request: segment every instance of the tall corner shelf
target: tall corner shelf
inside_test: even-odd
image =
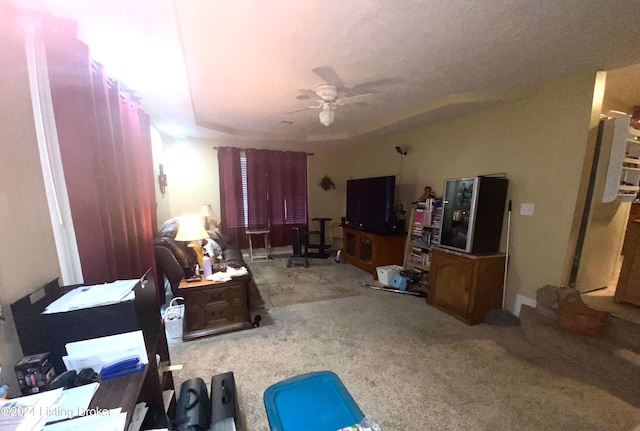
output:
[[[431,260],[431,251],[433,246],[439,244],[440,238],[440,229],[442,214],[442,207],[431,207],[423,208],[416,207],[412,208],[410,220],[408,228],[403,267],[406,269],[413,269],[426,272],[430,272]]]
[[[628,202],[635,200],[637,195],[640,191],[640,131],[629,126],[631,117],[627,114],[615,111],[609,111],[608,116],[613,122],[613,133],[605,186],[602,201],[607,202],[619,201]]]

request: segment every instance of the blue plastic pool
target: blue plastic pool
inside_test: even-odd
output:
[[[328,371],[322,371],[296,376],[270,386],[264,393],[264,402],[271,431],[335,431],[361,421],[364,415],[338,377],[335,373]]]

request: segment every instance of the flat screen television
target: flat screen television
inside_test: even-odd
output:
[[[394,208],[395,176],[377,177],[347,180],[346,226],[377,234],[388,234],[397,233],[396,219]]]

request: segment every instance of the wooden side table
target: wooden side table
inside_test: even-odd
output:
[[[269,260],[269,251],[270,247],[269,238],[270,229],[251,229],[246,231],[249,240],[249,244],[250,258],[252,262],[257,259],[262,259]],[[266,253],[263,255],[254,255],[253,251],[252,240],[252,235],[264,235],[264,241]]]
[[[178,289],[179,293],[184,299],[185,311],[183,325],[183,340],[187,340],[232,331],[251,328],[251,324],[247,300],[250,274],[233,278],[226,282],[215,282],[204,279],[197,282],[187,282],[184,278],[180,283]]]

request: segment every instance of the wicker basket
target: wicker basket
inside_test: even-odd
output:
[[[572,300],[560,300],[558,308],[558,324],[567,331],[578,334],[598,337],[603,336],[607,328],[610,313],[590,308],[580,301]]]

